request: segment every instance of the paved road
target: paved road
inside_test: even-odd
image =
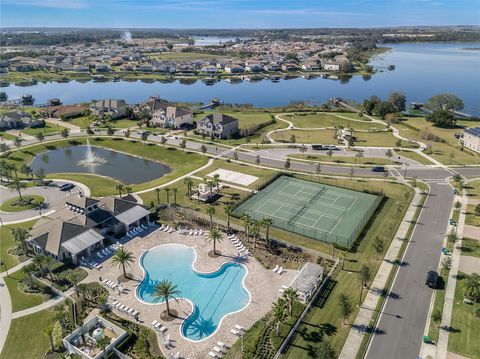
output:
[[[400,267],[395,281],[392,287],[392,294],[387,300],[385,307],[378,324],[378,331],[374,334],[366,357],[370,359],[418,358],[433,289],[428,288],[424,283],[426,272],[430,270],[436,270],[440,259],[443,240],[447,229],[451,206],[454,198],[452,188],[440,179],[452,174],[444,170],[425,170],[423,174],[429,181],[431,191],[413,234],[404,258],[404,265]]]

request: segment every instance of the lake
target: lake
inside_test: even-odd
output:
[[[93,153],[97,160],[95,166],[88,166],[83,162],[87,158],[88,146],[71,146],[47,151],[36,156],[32,162],[31,167],[34,172],[41,168],[43,168],[47,174],[52,173],[81,173],[101,175],[111,177],[120,181],[126,184],[135,184],[147,182],[163,176],[171,171],[169,167],[163,164],[103,148],[91,146]]]
[[[372,60],[372,66],[396,65],[395,71],[382,71],[367,78],[360,76],[354,76],[341,81],[321,78],[309,79],[299,78],[287,80],[281,80],[277,84],[267,80],[256,82],[245,81],[234,84],[222,81],[210,86],[205,85],[201,80],[191,84],[183,84],[178,81],[167,83],[156,82],[148,83],[139,81],[133,82],[93,82],[81,83],[74,81],[67,83],[41,83],[27,87],[10,86],[2,89],[12,99],[19,98],[22,94],[29,93],[33,95],[37,103],[46,103],[48,99],[58,97],[66,104],[91,101],[92,99],[111,98],[123,98],[129,103],[137,103],[145,100],[152,95],[158,95],[165,99],[174,101],[207,103],[213,98],[219,98],[226,103],[249,103],[259,107],[267,107],[285,105],[293,101],[307,101],[313,104],[320,104],[333,97],[340,97],[360,101],[373,94],[385,98],[391,91],[403,91],[407,96],[408,101],[416,101],[423,102],[433,95],[446,92],[454,93],[465,101],[465,112],[480,115],[480,51],[464,49],[480,47],[478,43],[416,43],[406,44],[385,45],[394,49]]]

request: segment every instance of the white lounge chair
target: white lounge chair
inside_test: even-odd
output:
[[[155,320],[150,324],[155,327],[155,325],[159,322]]]
[[[222,347],[226,349],[230,348],[224,343],[220,341],[218,341],[217,344],[217,346]]]
[[[105,258],[104,257],[100,252],[97,252],[97,257],[99,257],[101,259]]]
[[[163,334],[167,331],[168,328],[165,326],[160,325],[160,326],[156,328],[157,330],[158,331]]]
[[[237,330],[233,329],[231,329],[230,332],[235,335],[238,336],[242,335],[241,334],[241,332]]]
[[[279,267],[277,264],[274,269],[272,269],[273,272],[277,272],[277,271]]]
[[[199,235],[203,235],[203,230],[200,230]]]
[[[277,271],[278,274],[282,274],[283,272],[284,271],[282,265]]]
[[[244,327],[240,325],[236,324],[234,327],[239,330],[244,331]]]
[[[170,228],[167,233],[171,233],[175,230],[173,228]]]
[[[225,349],[223,349],[217,346],[216,346],[212,349],[216,352],[222,355],[225,353]]]
[[[193,231],[191,229],[189,232],[189,236],[192,236],[193,235]]]
[[[212,351],[211,350],[208,354],[209,356],[213,358],[217,358],[217,354]]]

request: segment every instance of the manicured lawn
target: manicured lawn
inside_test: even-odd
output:
[[[20,132],[33,136],[34,136],[39,133],[43,133],[45,135],[56,133],[64,129],[65,127],[47,122],[44,123],[46,124],[42,127],[30,128],[24,129]]]
[[[461,249],[462,255],[469,256],[480,257],[480,241],[478,240],[473,239],[469,238],[463,238],[462,241],[462,247]]]
[[[77,181],[82,183],[86,185],[91,191],[91,195],[97,197],[101,197],[119,193],[115,189],[116,185],[122,183],[114,179],[98,175],[84,174],[78,173],[56,173],[47,175],[46,178],[51,178],[69,180]]]
[[[0,356],[1,359],[10,359],[43,358],[45,352],[49,350],[50,346],[48,336],[45,332],[48,326],[53,323],[54,313],[50,310],[45,310],[27,316],[12,320],[6,343]]]
[[[398,149],[394,150],[395,153],[402,156],[413,160],[425,165],[429,165],[433,164],[433,163],[423,156],[417,153],[417,152],[405,150],[399,150]]]
[[[480,227],[480,215],[476,214],[474,210],[475,206],[472,204],[468,204],[467,207],[466,213],[465,224],[475,226]]]
[[[79,116],[81,117],[77,117],[70,119],[66,120],[66,122],[70,123],[79,127],[83,129],[85,129],[89,126],[92,121],[89,120],[87,116]]]
[[[16,137],[17,136],[11,135],[11,134],[4,131],[0,131],[0,138],[7,140],[13,141]]]
[[[384,125],[370,121],[366,118],[362,118],[355,114],[351,117],[352,121],[345,118],[347,114],[339,113],[340,114],[324,113],[319,112],[315,114],[306,116],[297,114],[295,115],[283,115],[282,118],[291,121],[296,127],[305,128],[313,128],[334,127],[339,126],[352,128],[356,130],[370,130],[374,129],[379,130],[387,128]]]
[[[391,132],[359,132],[357,131],[353,133],[353,136],[357,137],[357,141],[355,141],[355,146],[369,146],[390,147],[395,147],[398,140],[398,138],[394,137]],[[403,147],[418,147],[411,144],[403,142]]]
[[[363,158],[359,158],[342,156],[336,156],[334,155],[331,157],[327,155],[310,155],[294,154],[292,155],[288,155],[288,157],[305,159],[308,160],[324,162],[332,162],[341,164],[344,163],[349,164],[384,165],[393,165],[399,163],[385,158],[371,158],[367,157]]]
[[[476,199],[480,199],[480,179],[478,179],[470,182],[465,185],[466,190],[469,197],[469,198]]]
[[[271,135],[273,139],[279,142],[292,142],[291,139],[292,135],[295,136],[295,143],[306,143],[329,144],[338,144],[338,140],[336,138],[336,131],[328,129],[326,130],[316,130],[312,131],[304,130],[290,130],[277,132]]]
[[[37,195],[23,195],[22,197],[24,201],[30,201],[31,199],[31,204],[30,204],[23,206],[13,206],[12,204],[20,199],[19,197],[15,197],[8,200],[4,202],[0,205],[0,210],[4,212],[18,212],[28,210],[34,208],[38,206],[45,201],[45,198],[41,196]]]
[[[400,184],[378,182],[372,183],[365,182],[365,188],[378,190],[382,188],[387,197],[378,213],[362,236],[363,238],[354,252],[335,251],[336,256],[345,256],[345,270],[337,269],[332,282],[331,290],[325,294],[326,298],[315,304],[302,323],[283,357],[287,358],[311,358],[311,351],[315,352],[318,345],[318,337],[325,333],[328,340],[333,346],[338,356],[351,327],[343,324],[338,303],[338,297],[342,292],[349,297],[354,309],[354,311],[347,322],[352,323],[359,309],[354,305],[359,302],[360,282],[359,276],[355,273],[364,264],[370,267],[373,279],[382,259],[377,260],[373,246],[373,239],[377,236],[385,240],[385,252],[388,247],[411,199],[413,194],[411,190]],[[331,247],[319,242],[302,238],[297,240],[292,237],[282,239],[331,254]],[[347,184],[357,181],[338,180],[337,184]],[[335,185],[335,180],[328,180],[328,184]],[[408,194],[408,198],[405,198],[404,192]],[[274,238],[276,233],[271,233]],[[356,183],[360,185],[364,183]]]
[[[22,262],[28,258],[24,257],[20,257],[12,255],[7,252],[14,243],[14,241],[11,235],[11,229],[19,227],[23,227],[30,230],[36,221],[36,220],[33,221],[26,222],[19,224],[9,225],[0,227],[0,257],[6,264],[7,268],[11,268]],[[6,269],[2,266],[0,269],[0,272],[2,272]]]
[[[455,133],[461,133],[464,131],[460,128],[448,129],[443,129],[435,127],[421,118],[413,118],[394,125],[400,132],[402,136],[413,140],[417,140],[429,145],[432,151],[431,157],[445,164],[451,165],[472,164],[480,164],[480,156],[466,149],[460,150],[458,146],[458,141],[454,136]],[[446,142],[440,142],[423,138],[426,132],[439,137]],[[469,122],[469,126],[474,126],[476,122]]]
[[[474,310],[479,309],[480,307],[480,303],[475,303],[471,305],[463,303],[463,284],[466,277],[465,273],[459,272],[457,278],[457,284],[455,289],[455,293],[453,306],[451,326],[454,329],[449,333],[448,350],[472,359],[480,359],[480,340],[477,339],[480,332],[480,320],[474,316]]]
[[[20,270],[13,273],[9,273],[9,277],[4,277],[5,282],[7,286],[11,297],[12,305],[12,311],[14,312],[33,307],[43,303],[45,297],[41,294],[28,294],[21,291],[17,288],[18,282],[23,279],[26,278],[26,274]]]

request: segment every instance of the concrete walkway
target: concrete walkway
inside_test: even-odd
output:
[[[457,283],[457,276],[459,269],[461,258],[461,250],[466,211],[468,199],[466,196],[466,191],[463,190],[462,196],[455,196],[457,197],[454,202],[461,201],[461,207],[457,230],[457,235],[459,239],[455,245],[452,255],[452,265],[449,272],[449,276],[445,293],[444,305],[442,313],[442,318],[440,328],[450,328],[453,307],[455,290]],[[449,330],[440,329],[438,341],[436,347],[437,349],[435,358],[442,359],[447,359],[447,353]]]
[[[79,133],[81,132],[81,128],[78,126],[74,125],[71,123],[54,118],[46,118],[44,121],[54,125],[58,125],[62,127],[68,128],[71,132],[72,133]]]
[[[396,265],[395,264],[402,245],[404,241],[421,199],[421,194],[419,189],[415,187],[415,195],[393,240],[375,277],[370,287],[358,314],[340,353],[339,359],[348,359],[355,358],[365,335],[370,330],[370,324],[373,314],[376,310],[377,305],[385,288],[389,275]]]
[[[59,292],[59,295],[50,300],[36,306],[19,311],[13,313],[12,315],[12,319],[14,319],[33,314],[50,308],[58,304],[65,299],[69,297],[74,293],[74,289],[70,287],[70,289],[63,293]]]
[[[464,228],[463,237],[470,238],[478,240],[480,240],[480,227],[478,227],[470,225],[465,225]]]

